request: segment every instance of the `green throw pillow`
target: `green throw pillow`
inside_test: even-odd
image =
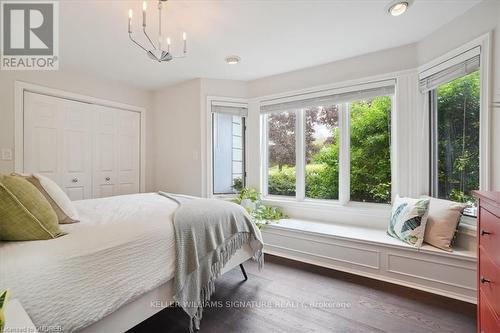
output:
[[[35,186],[28,181],[20,177],[0,175],[0,240],[11,241],[42,240],[55,238],[66,234],[59,229],[57,216],[50,204]]]

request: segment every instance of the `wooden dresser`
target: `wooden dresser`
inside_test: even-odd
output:
[[[474,196],[479,200],[478,223],[478,267],[477,271],[478,281],[478,333],[500,333],[500,192],[491,192],[475,191]]]

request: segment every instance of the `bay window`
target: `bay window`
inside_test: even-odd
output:
[[[357,90],[355,88],[317,93],[275,101],[263,102],[261,108],[265,136],[264,149],[265,156],[263,164],[264,175],[263,193],[269,196],[280,196],[284,199],[300,201],[326,200],[337,201],[343,204],[349,201],[380,203],[391,203],[391,115],[394,91],[394,81],[386,81],[376,85]]]

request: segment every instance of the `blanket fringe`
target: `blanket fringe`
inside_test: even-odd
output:
[[[216,262],[211,265],[210,272],[210,278],[207,284],[201,289],[200,296],[200,304],[199,304],[195,314],[190,321],[190,333],[194,333],[194,331],[199,329],[203,313],[203,305],[209,301],[215,289],[215,280],[221,275],[221,271],[234,254],[244,245],[249,243],[254,236],[247,232],[240,232],[226,242],[222,247],[218,255]],[[257,251],[252,259],[258,263],[259,272],[263,267],[263,251],[261,249]]]

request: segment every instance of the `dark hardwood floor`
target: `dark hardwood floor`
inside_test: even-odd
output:
[[[247,262],[245,266],[249,279],[243,283],[243,277],[238,267],[219,278],[216,284],[216,291],[212,298],[212,307],[205,308],[199,333],[246,332],[357,332],[392,332],[397,333],[426,332],[475,333],[475,305],[470,304],[399,286],[353,275],[297,262],[267,255],[263,271],[259,272],[255,263]],[[127,332],[129,333],[188,332],[188,318],[180,308],[167,308]]]

